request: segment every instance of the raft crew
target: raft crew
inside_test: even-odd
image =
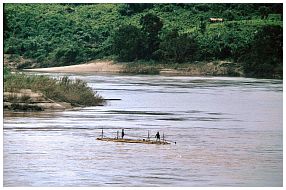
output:
[[[155,136],[157,142],[159,140],[160,142],[160,136],[159,131],[158,131]]]
[[[124,136],[125,135],[124,130],[123,128],[122,131],[122,140]]]
[[[101,137],[97,138],[97,140],[109,141],[120,142],[140,143],[147,141],[148,143],[146,144],[170,144],[170,142],[174,142],[176,145],[176,142],[172,141],[169,142],[165,140],[164,132],[162,136],[162,140],[161,142],[161,137],[159,132],[158,130],[156,134],[155,137],[156,140],[150,140],[150,132],[148,129],[148,135],[147,140],[145,139],[139,140],[141,139],[128,139],[128,138],[123,140],[123,139],[125,135],[124,129],[121,129],[121,141],[119,138],[120,132],[118,129],[117,132],[116,137],[112,138],[106,137],[104,137],[103,132],[103,128],[101,131]]]

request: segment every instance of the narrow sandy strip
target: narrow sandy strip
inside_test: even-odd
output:
[[[118,64],[114,64],[114,62],[112,61],[99,61],[97,62],[92,62],[84,64],[75,65],[58,67],[43,68],[31,69],[24,69],[25,71],[42,72],[54,72],[73,73],[81,73],[100,72],[108,72],[117,73],[123,70],[123,65]]]

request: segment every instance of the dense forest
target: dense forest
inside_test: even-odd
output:
[[[269,78],[282,78],[283,66],[282,49],[283,33],[282,24],[283,4],[145,4],[138,4],[4,4],[4,53],[12,55],[15,59],[19,56],[35,60],[38,67],[62,66],[86,62],[90,60],[106,58],[125,62],[144,60],[159,63],[194,63],[199,61],[228,60],[241,63],[246,76]],[[210,22],[209,18],[223,18],[218,22]],[[20,69],[31,67],[30,63],[22,65]]]

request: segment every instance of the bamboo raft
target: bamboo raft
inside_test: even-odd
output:
[[[163,145],[170,144],[170,143],[164,140],[165,141],[159,141],[151,140],[141,139],[143,140],[139,139],[130,139],[114,138],[103,138],[99,137],[101,138],[97,138],[97,140],[105,141],[116,142],[131,143],[137,143],[150,144],[154,144]]]

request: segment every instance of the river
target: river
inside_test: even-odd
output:
[[[3,186],[183,186],[283,186],[283,180],[283,95],[282,80],[218,77],[200,77],[125,75],[91,74],[74,75],[70,73],[70,78],[79,78],[87,81],[89,86],[98,91],[104,98],[113,99],[122,99],[110,101],[104,106],[80,108],[60,112],[4,113],[3,148]],[[130,144],[99,141],[95,138],[100,136],[103,128],[105,136],[114,137],[123,127],[127,138],[147,137],[148,130],[153,138],[158,130],[172,144],[166,145]],[[46,74],[55,78],[63,74]]]

